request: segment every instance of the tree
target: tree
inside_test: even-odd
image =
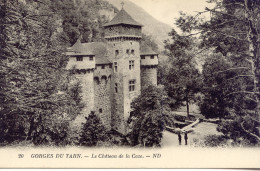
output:
[[[157,53],[159,52],[158,46],[152,38],[152,36],[148,35],[150,36],[148,36],[143,33],[142,34],[142,38],[141,45],[140,45],[142,49],[142,46],[146,46],[146,45],[152,48],[153,51]]]
[[[259,89],[260,85],[259,83],[260,73],[258,68],[260,67],[259,60],[259,32],[260,24],[259,20],[260,14],[260,1],[250,0],[240,0],[236,1],[230,0],[224,0],[222,1],[216,0],[209,1],[216,4],[214,8],[210,9],[208,8],[194,16],[189,16],[184,14],[177,20],[176,24],[184,31],[191,36],[200,35],[202,49],[214,48],[215,52],[221,52],[228,60],[232,61],[230,67],[215,73],[223,73],[233,71],[233,76],[228,78],[222,77],[224,83],[228,83],[232,88],[230,92],[225,91],[221,94],[226,98],[229,96],[233,97],[233,103],[228,117],[231,117],[230,124],[239,126],[239,128],[235,130],[229,129],[218,129],[233,138],[235,137],[230,135],[237,131],[240,133],[235,135],[238,136],[246,135],[245,137],[252,143],[259,142],[260,136],[258,128],[259,126],[259,117],[260,105],[259,100],[260,96]],[[205,13],[210,13],[211,15],[210,19],[203,21],[197,17]],[[232,79],[233,84],[229,83]],[[220,127],[224,128],[222,124]],[[217,99],[220,100],[221,96]],[[224,87],[226,86],[218,85]]]
[[[218,72],[221,71],[226,70],[230,68],[232,64],[231,61],[229,61],[222,56],[222,54],[213,54],[208,57],[207,57],[203,66],[203,70],[202,74],[203,82],[202,90],[201,91],[204,97],[202,99],[199,104],[202,115],[203,115],[207,118],[223,118],[228,116],[229,114],[229,109],[231,109],[233,105],[233,102],[234,96],[226,96],[228,93],[233,91],[234,87],[234,80],[230,79],[231,78],[233,77],[235,73],[231,70],[226,72]],[[231,80],[230,81],[226,81],[229,79]]]
[[[62,27],[64,31],[62,35],[62,40],[70,46],[76,43],[77,39],[81,39],[82,43],[101,41],[104,41],[104,32],[103,25],[109,20],[105,15],[101,16],[100,11],[104,9],[114,8],[115,9],[112,5],[107,2],[103,0],[77,0],[73,1],[69,0],[56,0],[50,2],[50,8],[52,12],[58,14],[61,18]]]
[[[106,130],[98,116],[97,117],[93,111],[88,115],[90,116],[86,117],[85,116],[86,121],[83,125],[83,126],[80,138],[79,143],[84,146],[96,146],[99,141],[106,141],[108,137],[107,138],[106,131]]]
[[[134,100],[131,104],[133,110],[130,115],[129,119],[129,123],[131,123],[133,129],[130,134],[130,137],[132,141],[132,145],[136,145],[139,144],[145,147],[159,146],[161,141],[162,136],[162,132],[164,129],[165,120],[167,119],[167,111],[168,107],[167,100],[167,96],[163,89],[152,86],[148,86],[145,90],[142,90],[141,95]]]
[[[184,101],[186,103],[187,111],[187,115],[189,118],[189,104],[195,102],[195,94],[200,91],[200,74],[198,68],[196,67],[196,63],[194,50],[194,46],[196,46],[195,41],[186,36],[182,36],[178,34],[174,29],[168,34],[172,37],[172,41],[165,41],[165,47],[168,51],[169,61],[170,65],[168,65],[168,69],[165,70],[164,81],[161,83],[165,86],[169,96],[172,99],[171,108],[176,109],[183,105]]]
[[[69,127],[69,122],[75,118],[79,113],[81,109],[80,101],[78,97],[79,92],[71,90],[76,87],[68,85],[73,76],[69,75],[65,70],[67,60],[64,54],[64,47],[62,43],[59,39],[60,35],[58,17],[49,11],[49,0],[35,1],[13,1],[5,0],[0,2],[0,6],[2,15],[0,17],[1,23],[0,44],[1,42],[0,59],[0,72],[3,77],[1,81],[0,125],[1,139],[1,143],[10,143],[16,141],[26,140],[31,141],[35,144],[54,144],[56,145],[68,143],[66,138]]]

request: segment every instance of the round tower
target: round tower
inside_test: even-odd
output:
[[[82,90],[81,92],[82,100],[85,105],[81,112],[81,116],[80,114],[75,120],[73,124],[78,127],[80,129],[82,125],[81,123],[85,123],[85,117],[89,115],[92,110],[93,112],[94,106],[94,81],[93,81],[95,65],[95,56],[91,50],[87,48],[78,40],[72,47],[68,48],[68,50],[66,54],[69,58],[69,60],[66,68],[69,70],[73,71],[78,81],[80,82]]]
[[[158,54],[154,52],[151,48],[147,46],[143,46],[141,49],[141,84],[141,88],[142,90],[146,88],[147,86],[152,85],[157,86],[157,74],[158,58]]]

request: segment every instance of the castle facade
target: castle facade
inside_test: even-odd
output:
[[[92,110],[99,116],[103,123],[108,129],[112,129],[120,133],[125,134],[129,133],[129,128],[127,121],[131,111],[131,102],[142,93],[140,91],[149,85],[157,85],[157,76],[158,54],[152,51],[148,46],[140,47],[142,25],[137,22],[122,8],[120,12],[108,23],[104,25],[106,42],[102,42],[82,43],[78,40],[72,47],[68,48],[67,55],[69,58],[67,69],[72,69],[76,71],[76,76],[80,81],[82,89],[82,99],[85,105],[80,116],[77,117],[75,123],[80,124],[85,122],[85,118]]]

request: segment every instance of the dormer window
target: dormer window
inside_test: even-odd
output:
[[[77,59],[75,60],[79,61],[83,61],[83,57],[81,56],[79,56],[75,58]]]
[[[90,56],[89,59],[89,61],[93,61],[93,56]]]
[[[152,55],[151,54],[150,59],[154,59],[154,55]]]

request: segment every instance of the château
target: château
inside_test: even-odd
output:
[[[82,99],[85,105],[80,116],[77,117],[75,121],[78,125],[85,122],[85,117],[93,110],[99,117],[108,130],[112,129],[122,134],[127,134],[129,131],[129,126],[127,122],[131,112],[131,101],[140,95],[142,90],[149,85],[157,85],[157,77],[158,55],[148,46],[140,47],[142,29],[142,25],[135,21],[122,7],[122,8],[112,20],[104,25],[105,35],[105,42],[81,43],[79,39],[72,47],[68,48],[67,55],[70,58],[66,69],[75,71],[76,77],[80,82],[82,89]]]

